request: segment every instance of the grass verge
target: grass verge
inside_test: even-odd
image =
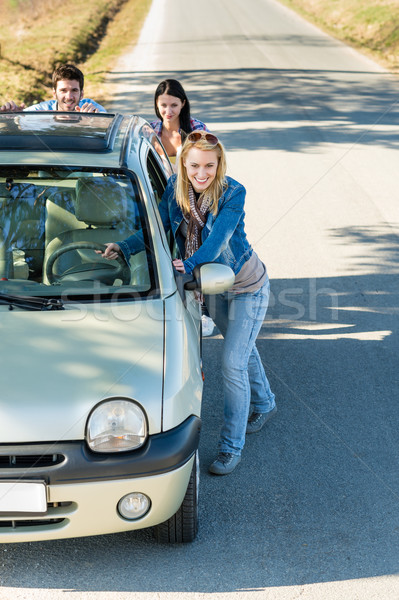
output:
[[[109,25],[107,29],[107,34],[103,39],[96,52],[89,57],[84,64],[79,66],[86,75],[85,93],[88,97],[92,97],[101,103],[106,103],[112,99],[108,97],[108,87],[103,85],[107,76],[118,58],[122,55],[125,50],[136,42],[139,36],[143,23],[151,5],[151,0],[128,0]]]
[[[2,101],[12,99],[29,104],[51,97],[51,75],[55,65],[61,62],[73,62],[82,68],[86,78],[85,95],[89,95],[95,86],[100,84],[120,54],[136,40],[152,0],[70,0],[66,3],[62,0],[0,0],[1,9],[0,16],[0,75],[2,82],[1,97]],[[93,92],[94,97],[101,102],[107,99]]]
[[[397,73],[399,72],[399,0],[278,0],[283,4],[294,10],[336,38],[354,47],[375,60],[391,71]]]

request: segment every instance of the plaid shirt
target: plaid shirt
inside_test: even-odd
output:
[[[197,130],[202,130],[209,131],[207,127],[204,123],[199,120],[194,118],[190,118],[190,122],[191,128],[192,131]],[[161,136],[162,129],[163,123],[161,120],[157,120],[150,123],[151,127],[154,129],[155,133],[159,136]]]

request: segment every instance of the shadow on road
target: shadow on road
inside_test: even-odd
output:
[[[189,71],[153,73],[116,73],[114,83],[130,84],[129,88],[115,95],[112,110],[126,111],[126,106],[131,107],[131,112],[140,114],[149,120],[154,119],[153,96],[157,85],[163,78],[176,78],[181,81],[189,96],[193,115],[210,125],[217,124],[217,131],[229,151],[272,149],[307,152],[321,151],[322,144],[331,143],[344,145],[357,144],[372,144],[390,148],[398,148],[399,100],[397,81],[388,74],[338,71],[317,71],[258,69]]]
[[[41,587],[85,592],[102,591],[200,593],[259,591],[265,588],[374,577],[397,573],[399,546],[399,423],[398,398],[399,376],[397,367],[399,294],[397,272],[399,265],[397,238],[357,229],[330,232],[347,243],[356,242],[367,250],[372,242],[385,255],[379,271],[365,275],[320,279],[273,280],[273,301],[257,343],[278,402],[279,411],[262,432],[248,437],[241,465],[227,478],[211,477],[206,467],[213,458],[222,415],[222,398],[220,368],[220,337],[204,339],[205,388],[201,445],[201,524],[198,539],[190,546],[158,547],[148,531],[82,539],[2,546],[1,585],[16,588],[32,588],[33,569]]]

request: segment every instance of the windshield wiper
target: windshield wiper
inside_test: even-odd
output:
[[[0,292],[0,304],[8,305],[11,311],[14,308],[22,308],[28,310],[64,310],[64,306],[61,299],[50,299],[38,297],[25,296],[11,295]]]

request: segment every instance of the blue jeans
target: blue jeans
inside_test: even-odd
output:
[[[246,293],[226,293],[213,296],[206,296],[205,301],[210,315],[218,327],[224,338],[222,358],[222,369],[224,392],[224,422],[222,428],[218,450],[236,455],[240,455],[245,443],[245,435],[250,403],[256,413],[267,413],[275,407],[275,397],[271,390],[255,343],[266,313],[269,299],[270,285],[268,280],[258,291]]]

